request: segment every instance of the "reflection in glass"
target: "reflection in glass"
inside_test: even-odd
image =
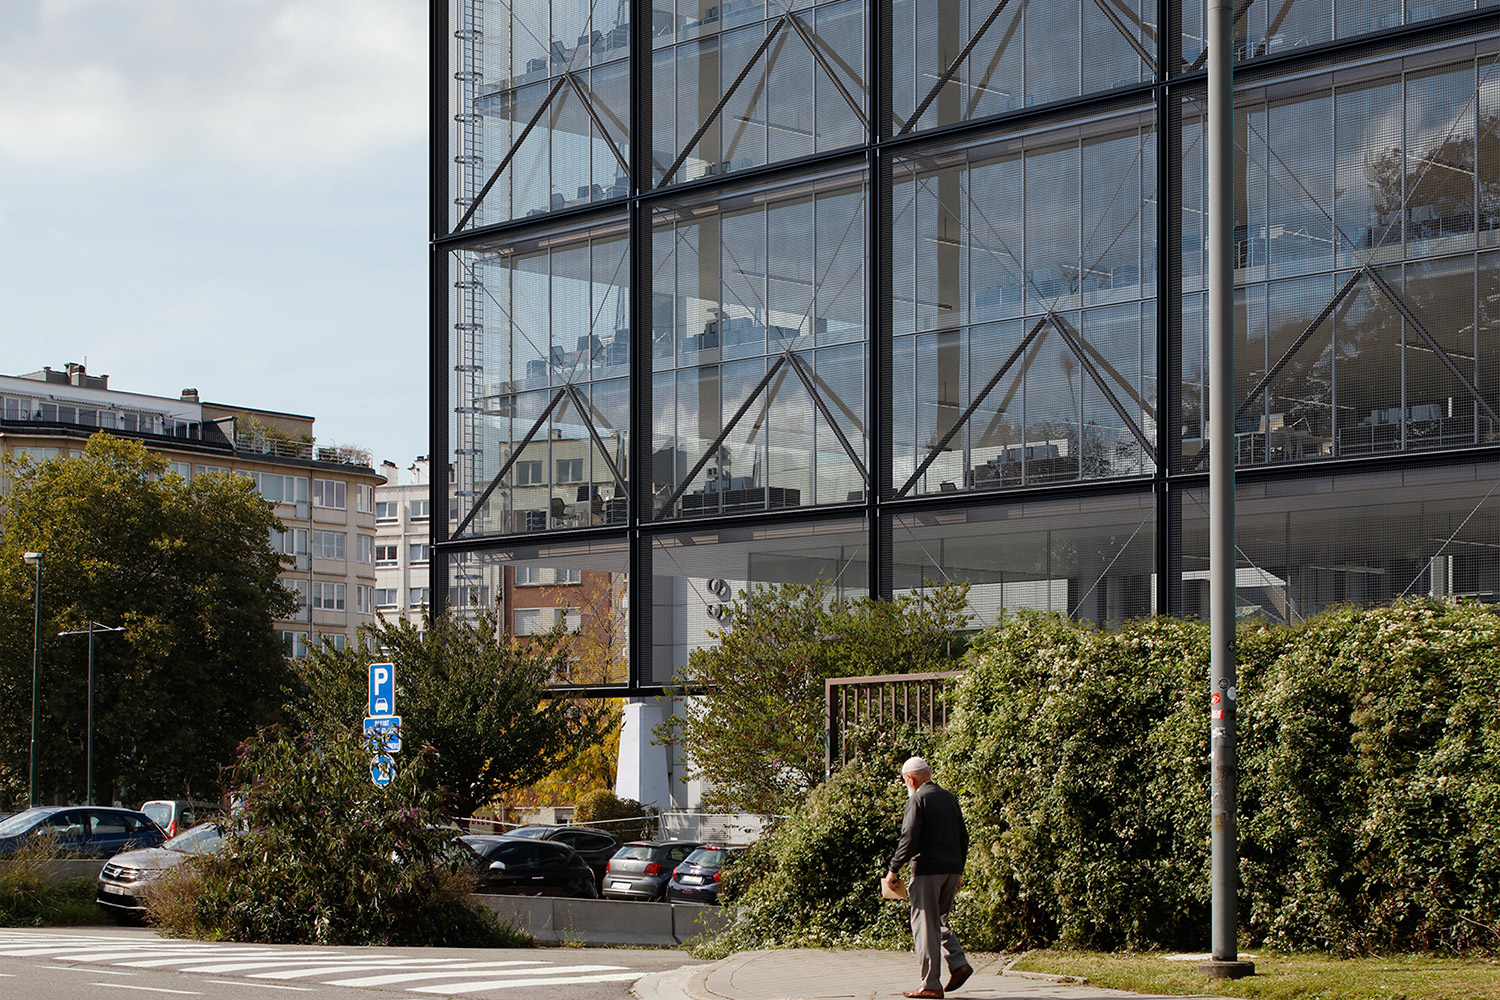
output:
[[[793,185],[789,191],[742,198],[731,196],[659,210],[654,218],[652,363],[654,368],[652,485],[656,517],[691,517],[842,502],[862,496],[866,477],[865,439],[864,186],[859,178],[840,177]]]
[[[969,584],[971,627],[992,625],[1003,613],[1028,609],[1112,624],[1155,612],[1155,506],[1150,494],[1119,497],[1044,501],[965,510],[896,515],[892,531],[894,593],[922,590],[945,580]]]
[[[624,542],[592,542],[588,543],[517,546],[509,549],[455,554],[448,558],[449,608],[454,615],[473,617],[480,611],[493,610],[515,642],[527,642],[528,637],[547,634],[558,628],[571,635],[567,642],[567,661],[553,681],[557,684],[624,684],[627,679],[629,643],[628,600],[628,549]]]
[[[473,251],[460,256],[466,321],[456,324],[457,462],[458,534],[514,534],[627,522],[629,363],[628,287],[623,227],[615,224],[493,252]]]
[[[1379,604],[1404,596],[1465,597],[1494,601],[1500,594],[1500,568],[1493,555],[1500,542],[1500,497],[1491,495],[1500,467],[1490,462],[1480,466],[1388,472],[1297,481],[1269,486],[1240,485],[1236,502],[1236,537],[1240,556],[1236,573],[1237,614],[1292,623],[1339,604]],[[1204,617],[1208,607],[1208,496],[1204,489],[1185,491],[1182,507],[1180,614]]]
[[[652,552],[652,663],[647,683],[668,684],[685,665],[690,652],[713,642],[712,631],[733,626],[725,607],[741,593],[763,585],[823,582],[829,585],[829,600],[852,599],[868,595],[867,524],[861,518],[812,524],[775,527],[729,527],[656,537]]]

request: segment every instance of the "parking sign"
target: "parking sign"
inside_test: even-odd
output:
[[[392,663],[369,663],[369,710],[367,714],[376,717],[395,715],[394,690],[394,667]]]

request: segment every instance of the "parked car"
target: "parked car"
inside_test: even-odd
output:
[[[605,898],[657,901],[664,899],[667,883],[675,866],[687,858],[702,843],[695,841],[637,841],[624,844],[608,863],[602,893]]]
[[[139,810],[148,816],[171,838],[191,827],[218,817],[223,813],[223,808],[217,803],[184,799],[146,800]]]
[[[115,855],[104,866],[98,878],[96,902],[116,914],[139,915],[145,911],[145,895],[150,885],[161,878],[163,872],[181,865],[190,856],[214,852],[223,842],[223,833],[216,821],[199,824],[164,842],[158,847],[127,851]]]
[[[614,836],[606,831],[594,828],[577,826],[558,826],[535,824],[518,827],[508,831],[507,835],[550,841],[566,844],[583,857],[593,871],[597,885],[602,885],[606,865],[619,849],[621,842]]]
[[[60,851],[92,857],[109,857],[121,851],[158,846],[167,838],[162,830],[146,815],[138,811],[109,806],[48,806],[31,808],[0,822],[0,855],[11,854],[28,843],[51,840]]]
[[[475,892],[515,895],[597,898],[598,894],[592,870],[584,859],[565,844],[507,835],[466,835],[459,838],[482,858],[476,874]]]
[[[690,902],[714,905],[719,903],[718,894],[723,872],[740,852],[740,848],[727,848],[716,845],[703,845],[691,853],[672,871],[666,890],[666,897],[669,902]]]

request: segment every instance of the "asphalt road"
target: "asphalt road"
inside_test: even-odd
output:
[[[194,997],[227,1000],[315,998],[319,1000],[420,1000],[425,997],[504,998],[516,1000],[629,1000],[631,985],[643,975],[695,963],[685,952],[662,949],[488,949],[284,946],[169,940],[146,928],[0,929],[0,997],[10,1000],[166,1000]]]

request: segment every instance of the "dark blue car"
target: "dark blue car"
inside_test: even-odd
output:
[[[9,855],[30,844],[54,846],[58,852],[94,857],[110,857],[122,851],[158,847],[167,837],[149,817],[139,811],[107,806],[41,806],[28,809],[0,822],[0,855]]]
[[[692,902],[710,904],[718,904],[718,892],[724,870],[733,860],[739,850],[723,848],[715,845],[705,845],[696,850],[675,867],[668,883],[666,897],[669,902]]]

